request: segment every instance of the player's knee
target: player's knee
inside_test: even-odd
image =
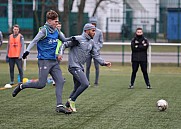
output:
[[[63,85],[65,83],[65,79],[63,78],[59,80],[55,80],[55,84],[58,84]]]
[[[88,88],[89,84],[89,82],[86,82],[82,83],[83,87]]]
[[[144,68],[142,71],[143,74],[146,74],[147,72],[146,68],[145,70]]]
[[[132,74],[136,74],[137,73],[136,69],[135,71],[132,71]]]

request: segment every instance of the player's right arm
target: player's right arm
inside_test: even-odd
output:
[[[139,41],[137,41],[134,37],[131,42],[131,48],[133,52],[139,52],[140,50],[140,46],[139,48],[140,44],[139,46]]]
[[[37,34],[34,38],[30,43],[28,46],[28,49],[27,47],[26,51],[30,51],[33,47],[38,41],[46,36],[46,29],[44,28],[42,28]]]
[[[46,29],[44,28],[42,28],[37,34],[32,41],[31,41],[26,50],[25,53],[24,53],[22,58],[25,59],[27,59],[25,58],[29,55],[30,51],[33,47],[38,41],[46,36]]]

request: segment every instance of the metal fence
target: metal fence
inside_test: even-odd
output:
[[[177,64],[177,67],[181,66],[180,65],[180,57],[181,53],[180,52],[180,48],[181,44],[179,43],[150,43],[149,49],[148,52],[148,71],[151,72],[151,70],[152,64],[157,63],[167,63],[167,64],[171,63],[173,64]],[[105,52],[101,52],[101,56],[106,60],[108,60],[112,62],[119,62],[123,65],[126,63],[131,62],[131,52],[129,51],[125,51],[124,47],[126,46],[130,46],[130,42],[104,42],[103,46],[104,45],[112,45],[118,47],[122,47],[121,51],[113,52],[114,51]],[[176,51],[172,52],[153,52],[152,47],[153,46],[160,46],[164,47],[167,46],[172,47],[176,47]],[[28,60],[37,60],[37,51],[33,50],[32,50],[30,55],[28,56]],[[6,50],[4,46],[4,49],[0,49],[0,60],[4,60],[5,61],[6,54]],[[65,52],[63,61],[68,61],[68,52]],[[25,41],[25,51],[27,47],[28,46],[26,45],[30,43],[30,41]],[[24,60],[24,70],[26,70],[26,60]],[[8,43],[7,41],[4,41],[4,45]]]
[[[122,18],[116,19],[109,17],[111,18],[107,18],[106,23],[106,32],[105,37],[106,41],[119,40],[121,40],[123,42],[127,40],[131,40],[133,37],[135,33],[136,28],[140,27],[144,29],[143,30],[145,37],[150,38],[148,39],[155,41],[153,42],[157,42],[157,38],[160,38],[156,35],[158,35],[157,30],[157,23],[156,18],[132,18],[126,19],[126,23],[121,22],[125,19]]]
[[[124,0],[118,11],[114,10],[110,11],[107,15],[107,20],[100,15],[101,23],[107,23],[101,26],[104,33],[104,37],[106,41],[114,41],[116,40],[124,42],[124,41],[129,40],[134,36],[135,29],[138,27],[142,27],[146,37],[155,42],[181,42],[181,14],[180,16],[181,10],[181,0],[154,0],[150,1],[144,0],[139,0],[141,5],[146,5],[145,8],[148,7],[151,9],[145,9],[145,12],[140,12],[134,9],[135,8],[139,9],[140,5],[133,0]],[[0,16],[0,30],[4,33],[4,37],[7,38],[10,31],[11,24],[15,24],[16,23],[20,25],[22,34],[27,38],[31,39],[35,33],[34,31],[39,31],[35,26],[36,24],[34,18],[34,12],[32,11],[33,5],[33,1],[29,0],[12,0],[12,18],[9,18],[10,14],[9,11],[8,0],[0,0],[0,9],[1,7]],[[40,0],[36,0],[38,10],[36,11],[41,11],[42,7],[44,9],[43,13],[44,12],[55,7],[55,5],[58,5],[58,0],[54,0],[56,4],[52,4],[52,0],[48,0],[44,2]],[[71,34],[69,35],[76,35],[76,24],[79,24],[75,20],[76,13],[72,13],[69,20],[71,24],[69,26]],[[87,22],[90,15],[85,12],[85,22]],[[135,6],[131,6],[132,3]],[[10,19],[12,23],[9,22]]]

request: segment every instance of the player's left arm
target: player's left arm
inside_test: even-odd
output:
[[[71,37],[67,38],[65,38],[64,34],[61,32],[59,32],[59,36],[58,37],[62,42],[71,41]]]
[[[102,66],[112,67],[111,66],[111,62],[104,61],[100,55],[100,54],[97,49],[94,45],[93,43],[93,47],[91,51],[90,52],[93,58]]]

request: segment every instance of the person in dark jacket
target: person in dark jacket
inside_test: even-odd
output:
[[[132,70],[131,81],[129,87],[131,89],[133,89],[137,71],[138,71],[139,65],[141,68],[141,70],[143,74],[144,78],[147,88],[147,89],[151,89],[151,88],[148,75],[147,70],[147,50],[149,46],[149,43],[147,39],[143,36],[143,32],[142,28],[137,28],[135,33],[135,37],[132,39],[131,43],[132,57],[131,55],[132,66]]]

